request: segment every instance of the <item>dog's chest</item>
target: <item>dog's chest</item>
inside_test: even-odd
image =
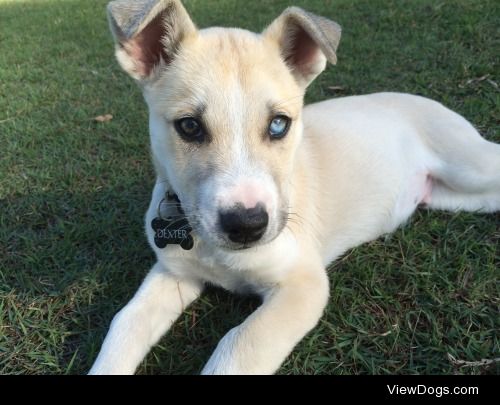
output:
[[[284,245],[289,245],[290,242],[285,234],[283,238],[263,247],[242,252],[227,252],[218,250],[197,240],[194,249],[190,251],[182,251],[178,246],[170,246],[162,250],[156,250],[159,260],[171,271],[180,277],[188,277],[200,280],[204,282],[219,286],[230,291],[242,293],[252,292],[262,295],[267,290],[281,281],[289,269],[288,261],[293,259],[292,255],[282,256]]]
[[[221,287],[232,292],[245,293],[255,293],[260,294],[273,284],[272,277],[267,276],[261,272],[254,269],[243,268],[234,266],[230,266],[220,260],[214,255],[207,255],[203,252],[199,252],[198,247],[191,252],[179,252],[177,247],[168,247],[158,254],[159,260],[163,263],[168,270],[181,278],[192,278],[203,282],[209,284]]]

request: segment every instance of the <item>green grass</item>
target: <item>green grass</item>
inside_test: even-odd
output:
[[[132,296],[155,259],[143,235],[143,219],[154,178],[149,158],[146,109],[137,88],[116,65],[102,0],[62,1],[0,1],[0,336],[0,373],[85,373],[92,364],[114,313]],[[448,360],[447,353],[465,361],[499,358],[499,319],[500,215],[451,214],[419,211],[409,224],[391,236],[352,250],[330,267],[331,301],[319,325],[302,341],[280,370],[281,374],[422,374],[498,374],[498,365],[458,368]],[[499,86],[500,4],[497,0],[457,0],[437,2],[433,0],[296,0],[292,1],[188,0],[187,5],[199,26],[228,25],[260,30],[287,5],[295,4],[337,20],[344,28],[337,67],[329,68],[310,89],[308,102],[337,96],[389,90],[417,93],[439,100],[471,120],[486,138],[499,142],[500,102]],[[139,373],[198,373],[222,335],[246,317],[257,305],[255,301],[211,289],[186,312],[140,367]],[[110,123],[96,124],[91,118],[108,113],[115,115]],[[330,86],[342,86],[343,90],[332,92]]]

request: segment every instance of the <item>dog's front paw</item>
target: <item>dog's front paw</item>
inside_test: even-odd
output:
[[[134,370],[126,369],[120,369],[115,367],[107,366],[101,366],[97,367],[93,366],[87,375],[91,376],[94,375],[132,375],[134,374]]]
[[[240,337],[239,328],[235,327],[226,334],[218,344],[216,349],[203,369],[201,373],[203,375],[232,375],[249,374],[242,369],[240,362],[240,355],[243,353],[238,353],[237,348],[237,341]]]

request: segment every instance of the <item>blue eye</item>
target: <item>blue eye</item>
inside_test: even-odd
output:
[[[278,140],[284,138],[288,132],[290,127],[291,122],[290,118],[283,115],[279,115],[274,117],[271,122],[269,126],[269,134],[272,140]]]

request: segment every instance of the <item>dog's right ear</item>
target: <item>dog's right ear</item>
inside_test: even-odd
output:
[[[123,69],[131,76],[140,82],[153,78],[158,67],[172,61],[182,40],[188,36],[196,34],[196,28],[182,4],[179,0],[117,0],[109,3],[107,7],[108,18],[111,30],[116,43],[116,56]]]

